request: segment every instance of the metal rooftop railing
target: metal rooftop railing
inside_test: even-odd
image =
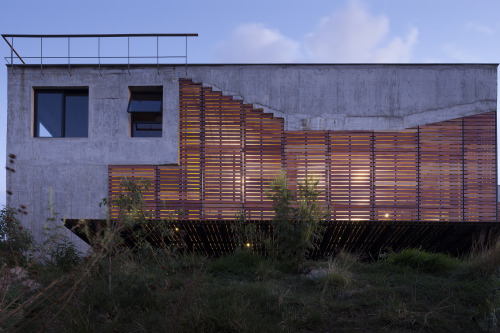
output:
[[[10,56],[4,57],[7,64],[12,66],[12,72],[17,65],[39,64],[42,72],[44,64],[67,64],[69,73],[71,74],[71,65],[78,64],[94,64],[98,66],[100,71],[101,64],[108,64],[110,60],[115,64],[127,64],[130,73],[130,64],[136,64],[140,61],[149,64],[156,64],[158,69],[160,64],[164,59],[174,60],[183,59],[186,67],[188,62],[188,37],[197,37],[198,33],[180,33],[176,34],[58,34],[54,35],[22,34],[3,34],[1,35],[10,48]],[[182,54],[164,54],[160,50],[160,41],[167,37],[180,39],[184,42],[182,46],[177,43],[174,51]],[[126,40],[126,56],[123,49],[120,54],[112,54],[102,51],[101,39],[113,42],[108,45],[113,48],[112,52],[117,50],[117,40]],[[35,52],[35,45],[39,43],[39,55],[25,56],[21,56],[19,49],[15,49],[15,41],[19,39],[30,42],[22,46],[30,52]],[[44,50],[44,41],[47,42],[53,40],[66,40],[63,46],[60,44],[55,47],[56,55],[47,54],[47,50]],[[131,54],[131,40],[143,40],[139,45],[139,54],[135,55]],[[75,55],[75,47],[71,45],[71,40],[81,40],[85,39],[87,43],[78,47],[79,55]],[[153,39],[156,45],[145,45],[144,39]]]

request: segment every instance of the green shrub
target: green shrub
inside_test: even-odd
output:
[[[274,256],[282,262],[286,268],[293,270],[298,270],[304,262],[310,251],[314,249],[316,240],[320,237],[319,226],[321,220],[325,215],[320,206],[318,199],[319,193],[317,181],[307,177],[303,183],[299,183],[297,193],[289,189],[286,173],[282,172],[270,185],[270,191],[266,194],[273,200],[273,207],[275,215],[271,223],[273,230],[273,238],[269,241],[270,245],[270,255]]]
[[[23,227],[17,216],[18,211],[13,208],[5,206],[0,212],[0,265],[5,264],[9,266],[21,266],[26,264],[28,258],[31,254],[31,250],[34,248],[35,244],[34,238],[29,230]]]
[[[76,247],[74,243],[69,240],[65,235],[58,242],[48,249],[49,260],[60,269],[67,272],[73,268],[80,263],[81,259],[81,253]]]
[[[440,253],[432,253],[418,249],[405,249],[397,253],[389,253],[386,258],[386,262],[392,265],[411,267],[411,268],[420,270],[420,271],[433,274],[442,274],[458,268],[460,264],[459,260],[448,255]]]

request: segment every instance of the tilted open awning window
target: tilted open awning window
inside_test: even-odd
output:
[[[154,112],[161,113],[162,109],[162,92],[158,93],[132,93],[127,111],[130,113],[143,112],[147,112],[149,113]]]

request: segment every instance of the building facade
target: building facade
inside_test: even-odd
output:
[[[15,172],[8,172],[7,187],[13,193],[7,198],[10,206],[26,205],[28,214],[22,216],[23,223],[40,235],[48,212],[50,191],[54,210],[62,218],[102,219],[107,214],[98,202],[118,191],[123,176],[148,179],[152,185],[146,196],[147,208],[158,218],[182,215],[183,219],[205,220],[230,219],[243,210],[250,219],[268,219],[272,217],[271,205],[265,193],[270,180],[285,169],[293,186],[307,175],[318,179],[322,202],[332,220],[497,221],[496,95],[497,91],[497,65],[347,65],[292,64],[288,65],[167,65],[158,66],[134,65],[72,66],[44,65],[43,71],[37,66],[26,65],[8,69],[8,128],[7,153],[16,155]]]

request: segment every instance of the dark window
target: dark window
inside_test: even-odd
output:
[[[162,93],[161,88],[153,87],[148,88],[146,87],[139,88],[138,86],[137,91],[132,90],[129,104],[128,111],[131,115],[131,137],[162,137]]]
[[[88,137],[88,91],[84,90],[35,90],[35,126],[34,137]]]

